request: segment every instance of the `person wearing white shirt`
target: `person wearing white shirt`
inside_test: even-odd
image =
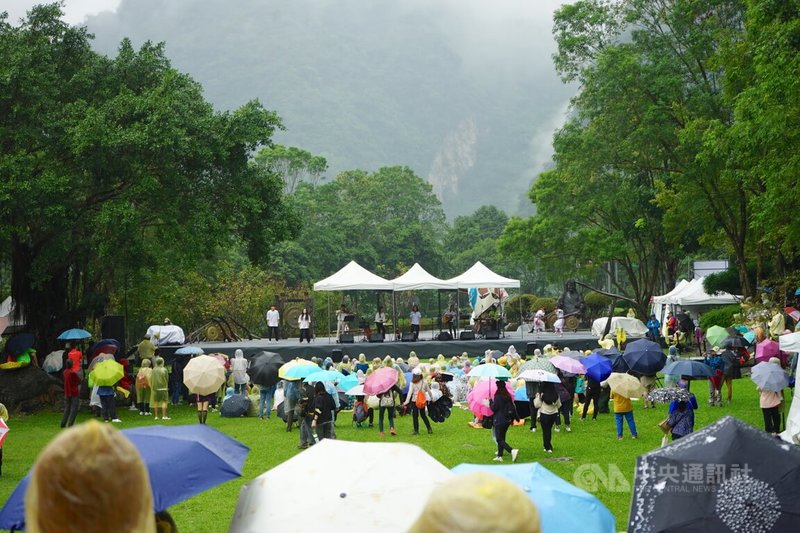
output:
[[[346,319],[349,315],[346,306],[342,304],[336,314],[337,328],[337,341],[341,340],[341,335],[346,332],[349,331],[349,327],[347,323]]]
[[[309,344],[311,341],[311,317],[305,307],[302,312],[298,318],[298,325],[300,332],[300,342],[301,344],[305,338]]]
[[[377,332],[385,337],[386,333],[385,325],[386,317],[383,306],[379,306],[377,312],[375,316],[375,320]]]
[[[418,340],[420,328],[421,318],[421,314],[416,303],[412,307],[410,315],[411,325],[411,329],[413,333],[414,337],[414,341]]]
[[[280,319],[280,314],[274,305],[269,308],[266,314],[266,318],[268,327],[268,340],[272,340],[273,333],[274,334],[276,342],[280,339],[279,327]]]

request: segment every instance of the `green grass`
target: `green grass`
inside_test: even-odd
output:
[[[636,456],[659,447],[662,434],[656,426],[666,415],[666,406],[645,410],[635,401],[635,417],[640,439],[632,441],[625,428],[626,440],[616,441],[613,415],[600,415],[597,421],[573,422],[573,433],[555,433],[553,439],[554,455],[543,453],[541,432],[531,433],[527,426],[510,428],[508,442],[521,450],[518,462],[538,461],[563,478],[574,483],[576,470],[582,465],[596,464],[607,473],[611,464],[617,467],[632,488]],[[249,446],[251,450],[244,467],[243,477],[215,488],[169,509],[181,531],[218,532],[227,530],[233,513],[241,486],[261,473],[298,453],[298,430],[287,434],[284,424],[274,416],[269,422],[254,418],[228,419],[211,412],[208,423]],[[489,463],[495,453],[490,430],[478,430],[467,427],[472,415],[456,408],[445,424],[434,424],[434,435],[411,436],[411,417],[401,417],[396,424],[400,435],[393,440],[418,444],[449,468],[462,462]],[[0,479],[0,502],[4,502],[18,482],[30,468],[39,452],[59,430],[60,412],[43,412],[32,416],[14,417],[8,422],[11,429],[4,447],[3,475]],[[746,378],[734,382],[734,400],[730,406],[707,408],[707,386],[705,382],[694,382],[692,389],[701,405],[696,416],[696,430],[729,413],[758,427],[763,427],[755,386]],[[609,491],[600,486],[596,494],[615,516],[618,530],[625,530],[631,491]],[[343,413],[337,431],[339,439],[357,441],[378,441],[377,421],[375,429],[357,429],[351,426],[349,413]],[[170,409],[171,425],[190,424],[196,421],[195,413],[186,406]],[[149,419],[121,409],[122,428],[154,423]],[[79,421],[89,420],[90,414],[81,412]]]

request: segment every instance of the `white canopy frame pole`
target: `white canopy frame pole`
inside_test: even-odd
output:
[[[521,338],[524,339],[524,330],[525,328],[523,312],[522,298],[522,290],[520,287],[519,292],[519,298],[520,320],[520,326]]]
[[[327,305],[328,309],[327,316],[327,321],[329,326],[328,329],[328,336],[329,344],[332,344],[331,333],[331,309],[330,296],[330,292],[328,292],[327,299]]]

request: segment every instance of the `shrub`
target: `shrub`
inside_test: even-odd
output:
[[[607,315],[608,307],[611,303],[611,298],[609,297],[594,291],[588,291],[584,297],[584,301],[586,305],[586,314],[589,318],[593,318]]]
[[[701,314],[700,319],[700,325],[703,330],[706,331],[712,326],[729,327],[733,325],[735,321],[734,316],[741,313],[741,309],[740,305],[736,304],[716,308]]]
[[[539,299],[537,296],[530,294],[520,294],[512,297],[505,303],[504,308],[505,306],[506,317],[508,321],[519,321],[520,317],[520,301],[523,315],[527,315],[533,309],[532,304]]]
[[[531,305],[531,309],[535,311],[541,308],[545,310],[548,313],[554,311],[556,307],[556,299],[550,298],[538,298],[533,301]]]

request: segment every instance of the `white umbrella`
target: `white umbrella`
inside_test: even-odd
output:
[[[206,355],[200,355],[193,358],[189,361],[184,369],[184,383],[187,387],[189,391],[196,394],[205,395],[213,393],[218,390],[225,381],[225,369],[222,363],[214,357]]]
[[[560,380],[556,374],[539,369],[529,369],[520,373],[517,377],[518,379],[522,379],[526,381],[541,382],[560,383]]]
[[[359,384],[347,390],[345,394],[349,396],[361,396],[365,395],[364,389],[363,388],[363,384]]]
[[[242,488],[229,531],[234,533],[270,531],[305,531],[319,524],[332,531],[406,531],[416,521],[431,493],[454,476],[449,470],[417,446],[400,443],[362,443],[326,439],[259,476]],[[358,457],[356,461],[344,464],[341,457]],[[313,487],[313,502],[309,504],[309,487]]]

